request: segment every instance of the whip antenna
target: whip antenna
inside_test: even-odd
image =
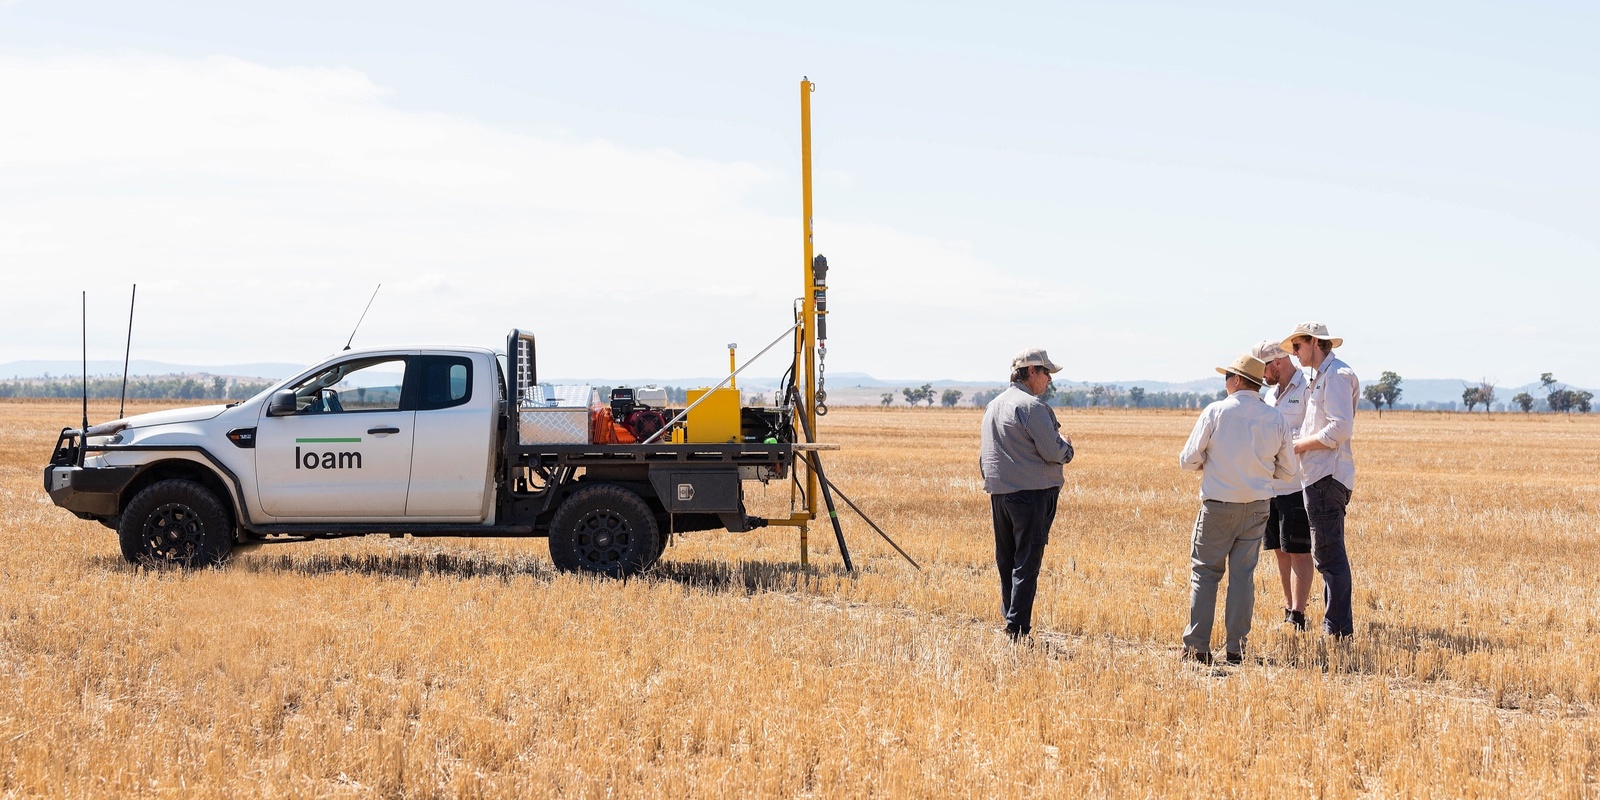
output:
[[[380,282],[375,289],[360,317],[348,340],[344,350],[350,350],[353,338],[357,331],[371,305],[381,287]]]
[[[83,386],[82,399],[82,430],[78,451],[78,466],[83,466],[88,434],[88,399],[87,374],[86,289],[82,294],[81,301]]]
[[[127,381],[129,366],[129,356],[131,352],[131,337],[133,321],[134,305],[136,298],[137,285],[133,284],[132,293],[130,299],[130,309],[127,342],[125,349],[125,357],[119,405],[118,419],[124,418]]]

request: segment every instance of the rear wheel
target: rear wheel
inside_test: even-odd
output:
[[[563,502],[552,519],[549,535],[549,544],[552,560],[557,568],[566,571],[587,571],[615,577],[624,577],[639,573],[650,566],[661,553],[661,539],[654,514],[645,501],[632,491],[612,484],[583,488]]]
[[[221,564],[227,557],[232,546],[233,528],[228,512],[212,492],[196,482],[179,479],[158,481],[140,491],[123,512],[118,530],[122,553],[128,561],[136,563],[163,563],[189,567]]]

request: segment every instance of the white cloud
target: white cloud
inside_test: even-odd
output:
[[[725,342],[765,343],[786,327],[801,278],[797,219],[755,212],[746,197],[779,177],[756,165],[691,159],[665,150],[633,150],[602,141],[560,141],[507,132],[469,119],[400,110],[364,74],[345,68],[271,68],[232,58],[182,59],[144,54],[46,54],[0,53],[0,256],[9,268],[0,317],[0,360],[71,357],[77,350],[77,290],[91,290],[91,357],[120,349],[128,283],[141,285],[134,349],[143,358],[202,363],[313,359],[342,345],[375,284],[384,283],[357,343],[447,341],[496,345],[513,325],[540,331],[545,373],[581,375],[711,374],[721,369]],[[929,320],[947,328],[1000,324],[1015,289],[1027,289],[1036,304],[1062,301],[1060,292],[1010,280],[962,246],[868,225],[834,224],[818,219],[818,249],[834,258],[832,344],[852,353],[838,369],[874,369],[879,341],[898,341],[894,372],[947,372],[951,348],[904,342],[906,328]],[[754,374],[781,373],[780,354]]]

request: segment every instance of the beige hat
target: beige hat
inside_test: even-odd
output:
[[[1336,348],[1342,345],[1343,339],[1330,336],[1327,325],[1319,322],[1304,322],[1296,326],[1293,332],[1282,340],[1281,347],[1292,352],[1292,340],[1299,336],[1306,336],[1316,339],[1329,341],[1332,348]]]
[[[1264,340],[1252,349],[1251,355],[1264,363],[1270,363],[1275,360],[1288,357],[1292,354],[1283,348],[1280,342],[1273,340]]]
[[[1240,355],[1229,367],[1217,367],[1216,371],[1222,375],[1234,374],[1248,379],[1258,384],[1264,383],[1264,371],[1265,365],[1263,361],[1250,354]]]
[[[1045,350],[1040,348],[1030,348],[1022,351],[1015,356],[1012,361],[1012,370],[1030,366],[1040,366],[1050,373],[1058,373],[1062,368],[1051,362]]]

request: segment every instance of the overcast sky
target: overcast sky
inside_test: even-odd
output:
[[[831,260],[828,372],[862,371],[884,378],[1001,380],[1013,351],[1043,345],[1073,379],[1188,380],[1306,319],[1327,322],[1358,373],[1529,382],[1546,370],[1575,385],[1600,386],[1592,306],[1600,288],[1600,7],[1592,3],[1067,3],[265,3],[0,2],[0,361],[77,356],[79,290],[89,290],[91,359],[121,357],[130,283],[139,283],[134,357],[183,363],[310,362],[342,347],[375,284],[384,284],[356,345],[426,342],[500,345],[511,326],[537,331],[545,375],[707,375],[725,367],[728,341],[750,356],[787,328],[801,279],[798,82],[813,79],[817,249]]]

